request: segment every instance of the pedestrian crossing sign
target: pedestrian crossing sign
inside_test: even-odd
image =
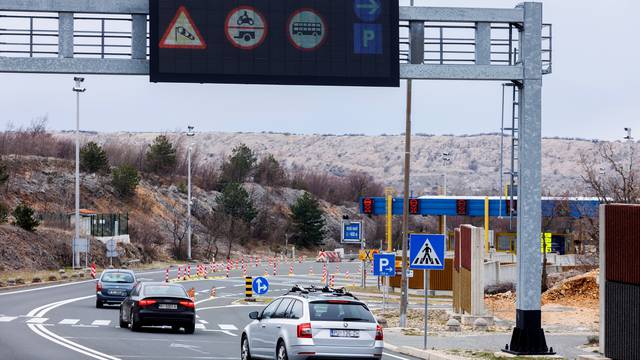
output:
[[[419,270],[444,270],[445,246],[445,237],[441,234],[410,234],[409,244],[410,256],[410,269]]]

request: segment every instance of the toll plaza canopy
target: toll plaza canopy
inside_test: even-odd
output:
[[[481,196],[422,196],[410,199],[409,210],[410,214],[426,216],[430,215],[465,216],[485,216],[485,197]],[[575,197],[541,197],[542,216],[547,217],[554,216],[579,218],[584,217],[597,217],[600,202],[598,198]],[[367,215],[386,215],[386,197],[365,197],[360,199],[360,213]],[[510,197],[503,197],[491,196],[489,200],[489,217],[508,217],[510,206]],[[403,215],[403,198],[392,198],[392,215]],[[517,208],[517,197],[514,197],[514,216]]]

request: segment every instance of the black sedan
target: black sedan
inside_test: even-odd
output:
[[[156,282],[141,282],[136,285],[129,295],[122,303],[120,307],[119,321],[122,328],[130,327],[132,331],[139,331],[142,326],[171,326],[174,331],[179,331],[182,327],[188,335],[194,333],[196,317],[195,314],[195,303],[187,294],[185,290],[181,285]]]

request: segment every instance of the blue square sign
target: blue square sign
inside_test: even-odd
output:
[[[354,222],[344,221],[343,224],[343,228],[342,241],[345,242],[359,243],[362,239],[362,222]]]
[[[445,248],[445,236],[442,234],[410,234],[409,242],[410,258],[410,269],[423,270],[444,270]]]
[[[382,24],[354,23],[354,54],[383,54]]]
[[[374,254],[373,261],[373,268],[375,276],[395,276],[396,273],[395,268],[395,254],[391,253],[383,253],[379,254]]]

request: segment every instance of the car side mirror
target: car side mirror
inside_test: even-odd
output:
[[[254,311],[250,313],[249,314],[249,318],[255,320],[260,320],[260,316],[258,311]]]

